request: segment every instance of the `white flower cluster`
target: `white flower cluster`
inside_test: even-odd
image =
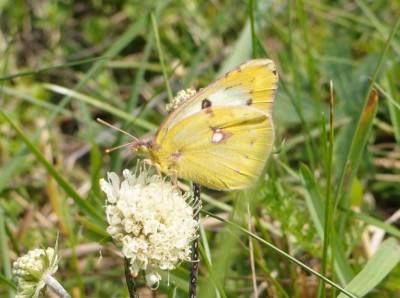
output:
[[[191,89],[187,89],[185,90],[180,90],[177,94],[172,100],[171,102],[166,105],[166,111],[169,112],[177,108],[178,107],[189,98],[195,94],[196,92],[195,90]]]
[[[145,270],[147,285],[152,286],[161,281],[161,277],[155,269],[168,270],[173,270],[181,260],[190,260],[190,242],[197,236],[198,222],[192,218],[194,213],[199,211],[199,206],[190,206],[193,201],[191,192],[181,195],[180,191],[169,182],[164,181],[160,176],[156,175],[149,177],[146,171],[141,173],[136,177],[128,170],[123,170],[125,180],[121,182],[115,173],[108,173],[108,183],[105,179],[100,180],[101,189],[107,194],[106,213],[109,226],[106,231],[121,245],[124,256],[130,259],[132,274],[137,275],[140,270]]]
[[[53,275],[58,269],[58,257],[53,248],[47,248],[46,250],[40,249],[31,250],[25,255],[19,258],[14,262],[12,272],[14,277],[14,281],[17,286],[17,293],[15,297],[39,297],[46,286],[45,277],[49,275]]]

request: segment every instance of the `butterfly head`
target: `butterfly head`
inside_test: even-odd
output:
[[[150,139],[139,139],[130,143],[130,145],[133,149],[136,152],[140,154],[149,155],[150,149],[152,142],[152,140]]]

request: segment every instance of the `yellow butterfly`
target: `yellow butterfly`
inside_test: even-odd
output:
[[[278,76],[274,62],[267,59],[257,59],[248,61],[238,66],[192,96],[171,113],[161,125],[154,137],[149,140],[140,139],[132,143],[134,148],[139,152],[147,154],[151,161],[162,171],[216,190],[230,190],[247,188],[254,184],[258,179],[270,154],[274,141],[274,131],[272,119],[272,107],[275,93],[277,88]]]

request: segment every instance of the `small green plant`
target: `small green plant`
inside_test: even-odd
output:
[[[398,81],[399,65],[399,2],[393,0],[381,2],[345,1],[194,1],[35,1],[22,5],[6,0],[0,4],[0,249],[0,297],[15,297],[17,286],[13,283],[12,264],[27,251],[53,244],[59,231],[57,278],[67,292],[84,297],[128,297],[128,288],[123,286],[125,261],[119,250],[110,240],[103,193],[99,181],[108,172],[122,173],[123,169],[134,169],[138,158],[128,147],[105,155],[103,150],[131,142],[125,135],[108,129],[96,122],[98,116],[136,137],[153,135],[167,114],[164,106],[178,90],[190,88],[199,90],[236,65],[253,58],[270,58],[276,63],[279,81],[272,117],[276,134],[275,147],[257,185],[247,191],[221,192],[203,189],[201,195],[203,203],[199,229],[200,251],[198,297],[248,297],[253,294],[260,297],[394,297],[400,295],[398,208],[399,182],[400,101]],[[153,294],[187,297],[191,262],[184,261],[174,270],[159,272],[161,279]],[[147,288],[146,279],[139,275],[135,281],[139,291]],[[182,180],[180,186],[190,191],[190,184]]]

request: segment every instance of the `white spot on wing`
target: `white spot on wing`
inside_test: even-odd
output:
[[[213,134],[211,138],[211,142],[215,144],[217,144],[228,139],[232,136],[232,135],[233,134],[228,131],[223,130],[219,128],[215,129],[212,129],[214,133]]]
[[[218,143],[222,141],[224,137],[224,135],[220,132],[216,131],[213,135],[211,139],[212,142],[214,143]]]
[[[212,106],[228,106],[232,105],[233,106],[246,105],[249,98],[248,92],[242,87],[238,86],[228,89],[222,89],[213,94],[208,96],[208,99],[212,102]]]

